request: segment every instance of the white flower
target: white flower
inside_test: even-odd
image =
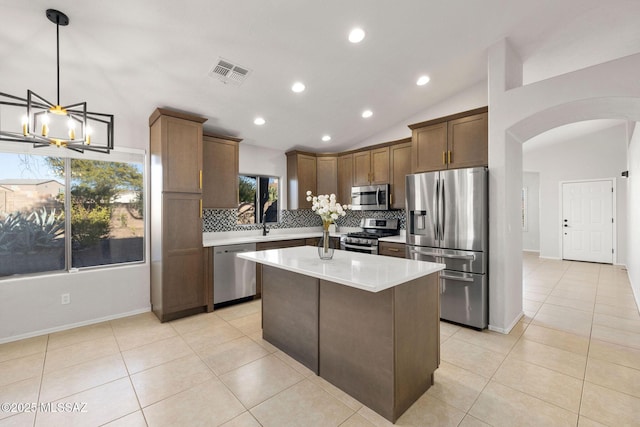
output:
[[[346,216],[346,210],[350,209],[350,205],[342,205],[336,201],[336,197],[335,194],[314,196],[311,191],[307,191],[307,201],[312,202],[312,210],[320,216],[324,222],[332,223],[341,216]]]

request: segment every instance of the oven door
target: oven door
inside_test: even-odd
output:
[[[358,245],[345,242],[341,240],[340,245],[340,249],[343,250],[355,252],[365,253],[377,255],[378,253],[378,245]]]

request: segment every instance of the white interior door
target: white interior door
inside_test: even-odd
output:
[[[562,183],[562,189],[563,209],[562,207],[563,259],[604,263],[613,263],[613,181],[607,180],[569,183]]]

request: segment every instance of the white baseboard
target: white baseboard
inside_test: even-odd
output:
[[[490,331],[498,332],[504,334],[508,334],[517,324],[522,318],[524,316],[524,312],[521,312],[512,322],[507,328],[501,328],[491,325],[487,326]]]
[[[554,257],[544,256],[540,256],[541,259],[558,260],[562,260],[562,258],[560,257]]]
[[[533,249],[529,249],[523,248],[522,251],[525,252],[538,253],[539,255],[540,251],[541,250]]]
[[[124,313],[84,321],[36,331],[0,339],[0,344],[11,342],[34,337],[61,331],[108,321],[139,314],[140,314],[152,311],[149,305],[148,307],[139,309]]]

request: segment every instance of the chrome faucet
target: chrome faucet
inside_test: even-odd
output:
[[[262,235],[265,236],[269,233],[269,230],[266,225],[266,215],[267,214],[263,213],[262,224]]]

